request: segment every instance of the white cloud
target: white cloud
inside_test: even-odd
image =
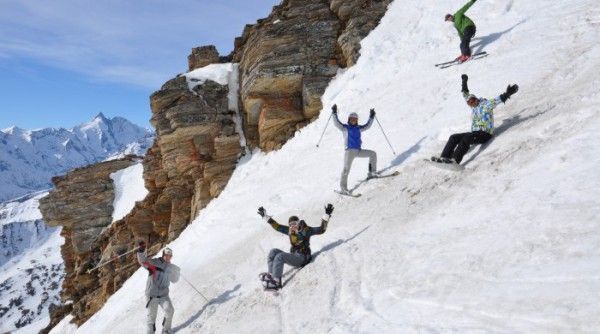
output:
[[[127,0],[79,1],[71,0],[37,1],[0,0],[0,59],[7,57],[19,58],[25,57],[41,63],[81,73],[95,79],[136,85],[156,89],[166,80],[187,69],[187,55],[192,47],[215,43],[222,53],[229,53],[233,45],[233,38],[241,34],[243,26],[267,15],[277,0],[239,0],[233,1],[185,0],[176,2],[156,0],[137,1]]]

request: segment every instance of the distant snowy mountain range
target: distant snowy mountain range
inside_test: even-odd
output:
[[[134,154],[143,155],[152,144],[154,136],[153,131],[140,127],[121,117],[107,118],[101,112],[91,121],[69,129],[59,128],[47,128],[35,130],[25,130],[15,127],[0,130],[0,190],[0,202],[8,200],[35,191],[51,188],[51,177],[65,173],[72,169],[100,161],[112,159],[127,154]]]

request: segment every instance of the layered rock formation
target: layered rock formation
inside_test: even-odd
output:
[[[47,225],[55,227],[62,226],[61,234],[66,241],[60,250],[64,261],[66,275],[61,292],[61,299],[65,301],[69,300],[73,301],[73,308],[76,313],[89,308],[89,303],[99,296],[95,274],[86,271],[94,266],[99,257],[100,249],[100,236],[111,223],[113,210],[114,189],[110,174],[136,163],[139,159],[133,156],[129,156],[123,159],[108,161],[73,170],[64,176],[53,178],[55,189],[39,201],[40,209]],[[105,299],[92,309],[96,311]]]
[[[360,42],[378,23],[391,0],[286,0],[274,8],[272,14],[265,19],[260,20],[254,25],[247,25],[241,37],[236,39],[232,59],[240,64],[240,91],[246,134],[249,144],[267,150],[277,149],[291,137],[295,131],[317,116],[322,108],[320,99],[329,82],[339,68],[353,65],[359,57]]]

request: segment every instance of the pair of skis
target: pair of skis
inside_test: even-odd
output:
[[[399,171],[394,171],[394,172],[387,174],[381,174],[377,176],[368,177],[365,179],[361,180],[355,188],[357,188],[362,184],[370,180],[374,179],[378,179],[392,177],[400,175]],[[333,191],[341,195],[346,196],[357,198],[363,195],[359,193],[355,194],[351,191],[346,192],[336,189]]]
[[[464,63],[465,62],[460,62],[456,59],[451,61],[435,64],[435,67],[442,69],[457,65]],[[474,54],[471,57],[467,62],[470,61],[480,59],[485,57],[489,55],[486,51],[482,51]]]

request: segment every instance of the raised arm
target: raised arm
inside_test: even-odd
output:
[[[518,85],[514,84],[515,85],[508,85],[505,92],[498,97],[499,100],[504,103],[513,95],[517,92],[519,88]]]
[[[460,16],[464,15],[467,10],[474,4],[476,0],[471,0],[455,13],[454,16],[455,18]]]
[[[461,90],[466,100],[470,94],[469,91],[467,81],[468,83],[468,77],[466,74],[462,74],[461,76],[462,82],[462,90]]]
[[[259,207],[258,212],[258,214],[262,217],[265,222],[269,224],[272,228],[281,233],[287,235],[289,232],[289,227],[287,226],[281,225],[276,222],[271,216],[267,215],[266,211],[263,207]]]
[[[148,263],[148,258],[145,251],[146,249],[146,245],[144,241],[142,241],[138,243],[139,246],[137,254],[137,260],[140,265],[145,268],[148,269],[149,261]]]
[[[339,120],[337,112],[337,106],[335,103],[332,107],[332,113],[334,120],[334,124],[338,129],[343,130],[345,129],[344,124]]]
[[[363,131],[367,130],[372,126],[375,115],[375,111],[372,107],[372,109],[370,109],[370,116],[368,121],[364,124],[359,126],[360,130]]]
[[[328,223],[334,208],[332,204],[328,204],[325,208],[325,214],[322,218],[321,225],[318,227],[311,227],[311,235],[317,235],[325,233],[327,229]]]

